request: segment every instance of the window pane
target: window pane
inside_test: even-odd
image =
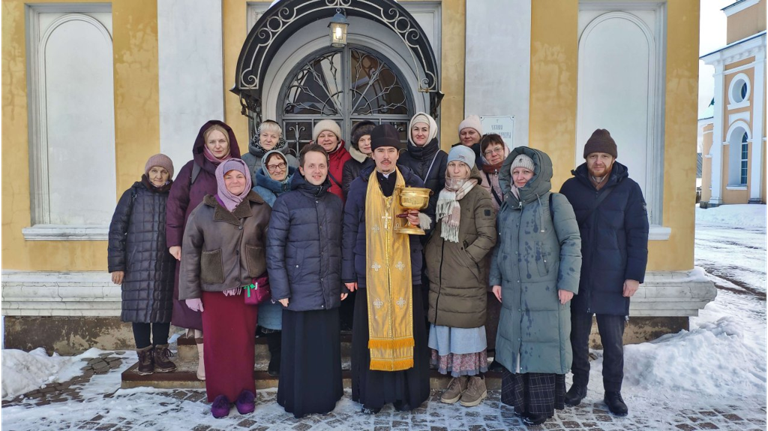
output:
[[[332,116],[339,115],[343,108],[342,97],[343,96],[341,70],[342,52],[331,52],[312,60],[302,68],[298,72],[288,87],[284,107],[284,113],[304,115],[311,114]]]
[[[396,75],[386,64],[370,54],[359,50],[351,49],[350,74],[351,81],[350,86],[352,105],[352,115],[398,114],[403,115],[407,114],[407,100],[402,86]]]

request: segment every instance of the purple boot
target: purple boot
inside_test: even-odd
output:
[[[218,395],[214,400],[211,408],[211,412],[214,418],[220,418],[228,416],[231,406],[231,404],[227,397],[223,395]]]
[[[237,409],[240,414],[245,414],[253,412],[255,409],[255,397],[254,393],[248,390],[243,390],[237,399],[235,404]]]

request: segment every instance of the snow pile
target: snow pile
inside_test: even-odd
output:
[[[97,357],[102,351],[98,349],[91,349],[78,356],[60,356],[55,353],[49,357],[44,348],[40,347],[28,353],[22,350],[6,349],[2,351],[2,399],[12,398],[18,395],[40,388],[46,384],[54,382],[63,382],[71,379],[81,374],[81,368],[85,365],[79,360]]]
[[[10,349],[3,351],[2,362],[2,398],[13,397],[39,388],[50,381],[53,376],[72,362],[73,358],[69,357],[62,357],[55,353],[50,358],[42,347],[28,353],[21,350]]]
[[[654,392],[660,391],[674,398],[675,393],[686,392],[692,395],[716,396],[723,399],[741,399],[745,397],[763,397],[766,392],[766,378],[765,357],[763,349],[753,343],[750,337],[745,337],[744,330],[749,330],[738,317],[726,316],[713,323],[704,323],[697,329],[666,335],[652,342],[625,346],[625,383]]]
[[[757,228],[766,228],[766,205],[752,204],[742,204],[740,205],[725,205],[714,208],[702,209],[697,206],[695,214],[697,223],[708,225],[716,225],[726,227]]]

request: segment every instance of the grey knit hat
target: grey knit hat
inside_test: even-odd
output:
[[[475,166],[476,156],[473,150],[467,146],[461,145],[456,145],[451,148],[446,163],[449,163],[453,161],[460,161],[468,165],[470,170]]]
[[[524,154],[518,154],[513,161],[510,167],[510,173],[511,175],[515,168],[520,167],[530,170],[532,173],[534,170],[534,163],[531,157]]]

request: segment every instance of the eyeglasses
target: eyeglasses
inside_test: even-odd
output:
[[[502,153],[505,150],[501,147],[497,147],[497,148],[490,150],[488,150],[482,154],[484,154],[484,156],[488,157],[488,156]]]
[[[267,165],[267,168],[269,172],[273,172],[285,170],[287,164],[282,162],[276,165]]]

